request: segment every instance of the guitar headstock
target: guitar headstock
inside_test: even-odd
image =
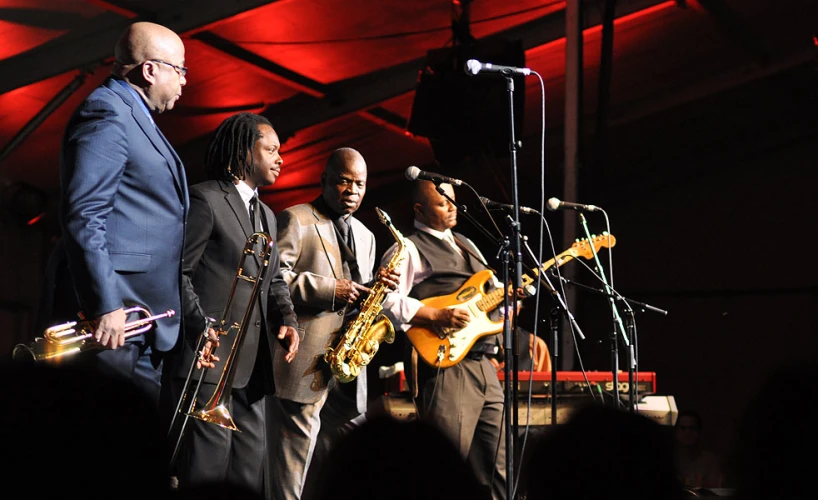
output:
[[[614,236],[606,232],[600,235],[591,237],[591,243],[586,239],[576,241],[572,246],[569,253],[574,257],[580,256],[586,259],[592,258],[594,253],[599,251],[602,248],[610,248],[615,246],[616,240]],[[594,246],[592,251],[591,244]]]

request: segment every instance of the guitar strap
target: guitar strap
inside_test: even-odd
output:
[[[454,240],[457,245],[485,267],[495,273],[496,276],[497,271],[487,264],[484,259],[483,259],[474,252],[465,244],[461,241],[453,233]]]

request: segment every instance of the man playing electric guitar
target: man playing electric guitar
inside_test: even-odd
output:
[[[434,422],[449,436],[472,465],[478,478],[494,499],[505,499],[505,447],[503,429],[503,391],[494,368],[486,355],[496,353],[500,344],[498,335],[488,335],[477,340],[460,361],[447,367],[418,362],[417,352],[408,341],[405,364],[406,377],[415,396],[420,416]],[[402,279],[397,291],[389,294],[384,302],[384,311],[395,325],[401,325],[404,331],[413,326],[420,326],[440,332],[460,331],[467,327],[472,317],[467,310],[455,307],[435,307],[425,304],[420,300],[454,293],[476,273],[488,269],[484,259],[474,244],[464,236],[451,232],[457,221],[457,209],[450,201],[439,193],[432,182],[420,180],[415,183],[412,200],[416,232],[407,237],[407,256],[399,270]],[[454,194],[451,184],[440,184],[441,189],[453,200]],[[382,262],[388,262],[396,248],[395,244],[384,254]],[[441,350],[441,361],[448,355]]]

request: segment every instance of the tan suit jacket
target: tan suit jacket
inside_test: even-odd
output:
[[[284,350],[277,346],[273,365],[277,397],[304,404],[312,404],[318,401],[331,384],[337,383],[323,357],[328,347],[334,346],[346,312],[346,305],[337,303],[334,298],[336,279],[344,278],[343,261],[332,221],[316,209],[311,203],[292,206],[278,215],[278,247],[280,256],[282,276],[289,286],[299,325],[300,343],[299,352],[291,364],[283,361]],[[363,283],[372,281],[375,264],[375,236],[359,221],[352,216],[350,220],[356,249],[356,258]],[[358,412],[366,411],[366,379],[359,376],[352,384],[356,384]]]

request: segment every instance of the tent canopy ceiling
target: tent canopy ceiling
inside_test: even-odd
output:
[[[181,34],[185,42],[189,81],[176,108],[156,120],[184,159],[191,179],[203,179],[202,158],[209,135],[223,119],[240,110],[267,115],[286,142],[283,148],[285,167],[279,181],[264,194],[275,210],[314,197],[327,153],[339,146],[355,147],[367,158],[373,188],[399,179],[408,165],[424,165],[435,159],[428,140],[406,132],[419,76],[427,51],[452,46],[452,0],[377,1],[373,0],[202,0],[195,2],[167,2],[159,0],[0,0],[0,159],[0,177],[5,183],[24,182],[52,196],[58,191],[58,151],[65,124],[74,107],[109,74],[114,42],[125,26],[137,19],[163,23]],[[780,0],[771,8],[767,0],[618,0],[617,5],[608,121],[611,127],[704,98],[748,82],[807,63],[815,57],[811,38],[818,23],[818,3],[810,0]],[[564,113],[565,1],[535,0],[504,1],[478,0],[470,1],[470,32],[476,39],[519,39],[525,51],[526,65],[543,76],[546,96],[546,129],[561,129]],[[584,113],[591,122],[596,112],[601,41],[600,19],[604,2],[585,2]],[[540,80],[529,76],[520,95],[526,107],[522,138],[536,141],[542,131]]]

